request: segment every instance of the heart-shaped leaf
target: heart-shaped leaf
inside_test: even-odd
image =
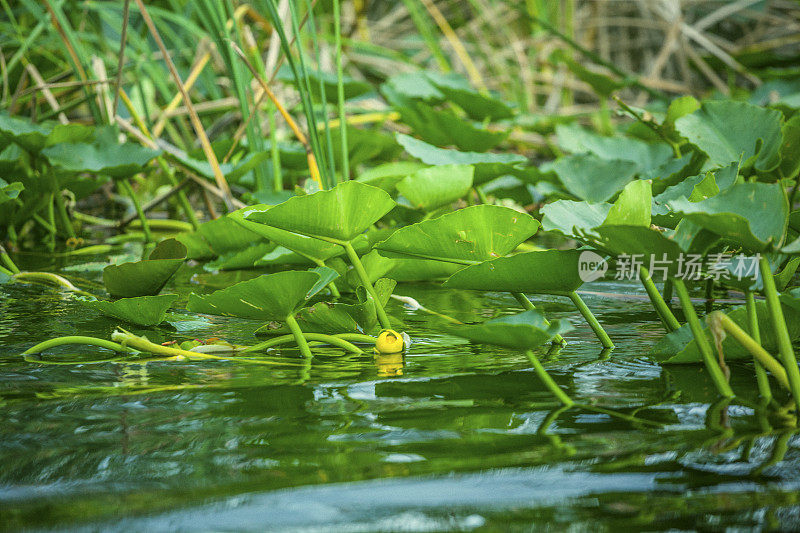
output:
[[[252,221],[247,217],[252,213],[269,210],[271,206],[261,204],[237,211],[228,215],[228,217],[251,232],[270,241],[295,252],[313,261],[323,261],[344,253],[344,249],[339,245],[267,225]]]
[[[507,104],[500,100],[478,91],[470,86],[466,78],[457,74],[441,74],[430,71],[425,75],[447,100],[456,104],[464,110],[470,118],[477,121],[490,120],[496,120],[513,117],[513,111]]]
[[[175,239],[168,239],[159,243],[150,255],[151,259],[114,265],[110,265],[103,270],[103,279],[107,290],[113,297],[132,297],[156,295],[183,263],[187,250],[185,246]]]
[[[567,191],[580,199],[590,202],[602,202],[608,200],[624,188],[626,184],[632,180],[637,170],[637,164],[630,161],[604,159],[593,155],[581,154],[564,157],[555,161],[550,167],[555,172]]]
[[[390,257],[397,255],[467,264],[505,256],[537,231],[539,224],[533,217],[506,207],[487,205],[480,205],[465,208],[425,221],[401,228],[391,235],[388,239],[377,244],[376,248],[382,254]]]
[[[280,204],[264,210],[251,210],[244,216],[247,220],[310,236],[328,238],[344,241],[350,241],[369,227],[392,209],[396,204],[384,190],[355,181],[346,181],[329,190],[321,191],[308,195],[294,197]]]
[[[518,165],[529,161],[524,156],[517,154],[503,153],[466,152],[438,147],[402,133],[395,133],[397,142],[412,156],[429,165],[449,165],[454,164],[471,165],[475,168],[474,183],[478,185],[505,174],[516,173]]]
[[[444,166],[431,167],[420,170],[398,182],[396,188],[409,202],[414,208],[429,211],[445,206],[466,195],[472,188],[474,167],[467,165],[446,165]]]
[[[770,171],[777,167],[780,162],[780,150],[782,139],[782,114],[778,111],[757,106],[742,102],[728,101],[711,101],[704,103],[700,109],[691,114],[677,119],[675,123],[676,130],[693,144],[708,155],[710,163],[714,166],[725,166],[733,162],[742,161],[741,166],[745,168],[753,165],[757,171]]]
[[[152,296],[144,296],[129,298],[123,298],[113,301],[108,301],[84,298],[76,299],[83,305],[93,308],[107,316],[142,326],[153,326],[162,323],[168,310],[179,296],[171,294]]]
[[[569,125],[557,125],[556,130],[558,144],[562,149],[575,154],[590,153],[603,159],[629,161],[635,163],[637,172],[641,172],[656,168],[665,164],[673,159],[673,150],[667,143],[648,143],[636,139],[619,136],[611,137],[602,136],[588,131],[577,125],[571,124]]]
[[[685,198],[670,201],[667,205],[672,209],[699,226],[717,234],[726,240],[734,242],[752,251],[759,252],[781,244],[786,233],[789,209],[788,203],[779,183],[770,184],[762,183],[739,183],[708,199],[698,202],[691,202]]]
[[[579,257],[581,252],[577,250],[547,250],[523,253],[507,257],[503,257],[470,266],[458,271],[445,281],[444,286],[450,288],[490,291],[539,293],[558,293],[574,291],[584,283],[579,277]]]
[[[480,324],[472,325],[468,324],[447,328],[448,333],[480,343],[501,346],[514,349],[526,350],[534,348],[552,340],[555,336],[573,329],[567,320],[553,320],[548,324],[543,314],[537,310],[529,310],[519,314],[505,316]]]
[[[93,143],[60,143],[46,148],[41,152],[49,160],[51,164],[71,172],[88,172],[104,174],[116,178],[126,178],[143,171],[146,164],[162,153],[160,150],[155,150],[133,143],[118,144],[110,135],[103,135]]]
[[[309,297],[309,292],[319,284],[321,277],[319,273],[312,271],[286,271],[262,276],[236,284],[208,295],[200,295],[193,293],[189,295],[188,310],[195,312],[255,319],[264,321],[275,320],[283,320],[303,305]]]

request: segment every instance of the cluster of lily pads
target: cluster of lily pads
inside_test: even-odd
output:
[[[402,323],[385,310],[397,282],[441,280],[446,288],[511,293],[524,312],[474,325],[447,318],[441,329],[469,340],[526,351],[538,375],[563,404],[572,401],[550,380],[532,350],[548,342],[563,344],[562,334],[572,328],[565,319],[549,321],[528,296],[544,294],[569,298],[606,350],[615,345],[580,296],[580,254],[589,250],[611,261],[623,257],[657,258],[665,279],[660,291],[645,261],[637,273],[667,334],[652,353],[662,363],[703,363],[721,396],[732,397],[725,361],[752,357],[761,396],[772,399],[770,377],[800,405],[800,375],[791,342],[800,334],[800,294],[791,281],[800,260],[800,219],[793,209],[800,161],[800,118],[791,107],[772,108],[728,100],[699,102],[690,97],[676,99],[660,113],[623,106],[634,120],[626,132],[604,137],[572,122],[555,125],[554,160],[535,164],[523,155],[487,152],[505,140],[511,128],[525,128],[526,120],[498,98],[472,89],[462,78],[428,74],[396,75],[379,90],[410,131],[387,142],[386,134],[351,136],[350,158],[359,175],[324,191],[298,190],[288,200],[254,190],[250,198],[281,202],[253,204],[174,236],[186,249],[185,258],[205,261],[207,269],[282,268],[281,272],[262,275],[209,294],[191,294],[188,311],[260,320],[270,340],[234,351],[248,353],[291,342],[307,357],[313,356],[309,342],[322,342],[360,353],[355,343],[374,342],[380,330],[402,329]],[[19,150],[24,150],[27,175],[2,189],[17,215],[38,210],[20,191],[35,190],[37,181],[51,180],[44,208],[57,211],[63,175],[86,181],[86,171],[124,179],[161,154],[118,142],[102,130],[41,126],[6,117],[0,119],[0,132],[12,143],[2,153],[3,161],[20,165]],[[149,326],[160,322],[174,298],[156,295],[184,256],[170,240],[143,262],[110,267],[104,278],[113,302],[85,300],[99,311],[123,320]],[[719,275],[712,261],[703,261],[698,276],[708,296],[720,288],[742,291],[744,307],[710,313],[705,325],[697,315],[679,265],[687,253],[709,259],[745,254],[758,258],[756,277],[740,279]],[[142,269],[153,286],[130,294],[113,287],[115,271]],[[541,229],[561,239],[558,248],[540,249],[526,242]],[[230,174],[246,185],[252,153]],[[203,166],[184,154],[169,155],[204,176]],[[116,168],[101,158],[110,145],[116,152]],[[400,146],[410,158],[382,163],[381,158],[394,158]],[[672,292],[677,292],[680,314],[672,310]],[[128,152],[144,159],[127,163]],[[154,275],[158,263],[165,278]],[[292,152],[282,145],[287,161]]]

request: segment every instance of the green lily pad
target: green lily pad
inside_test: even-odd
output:
[[[783,125],[782,134],[783,138],[780,151],[781,159],[780,170],[783,177],[796,177],[800,171],[800,150],[796,150],[800,143],[800,115],[795,115]]]
[[[310,236],[336,239],[343,241],[350,241],[369,227],[392,209],[396,204],[384,190],[355,181],[346,181],[329,190],[321,191],[308,195],[294,197],[280,204],[265,210],[250,210],[245,217],[247,220]]]
[[[405,197],[414,208],[429,211],[448,205],[467,194],[472,189],[474,168],[469,165],[446,165],[442,166],[431,167],[420,170],[398,182],[396,186],[398,191]]]
[[[778,111],[757,106],[742,102],[726,101],[710,101],[703,104],[701,108],[693,113],[677,119],[675,123],[676,130],[693,144],[708,155],[710,163],[715,166],[725,166],[733,162],[742,161],[741,166],[745,168],[753,165],[757,171],[769,171],[775,169],[780,163],[780,150],[782,139],[782,114]]]
[[[677,271],[679,259],[685,251],[669,234],[644,226],[601,226],[592,229],[585,237],[585,242],[614,256],[626,255],[634,256],[643,261],[644,266],[648,267],[651,257],[659,261],[667,261],[669,275],[674,275]]]
[[[430,71],[425,73],[427,77],[431,82],[444,96],[447,100],[456,104],[464,110],[470,118],[477,121],[506,119],[513,117],[513,112],[510,106],[499,99],[482,93],[471,87],[467,79],[457,74],[441,74]]]
[[[251,232],[313,261],[323,261],[344,253],[344,249],[337,244],[324,241],[307,236],[252,221],[247,217],[252,213],[268,210],[272,206],[262,205],[256,205],[227,215],[237,223]]]
[[[506,207],[487,205],[481,205],[464,208],[434,219],[421,222],[399,229],[387,239],[377,244],[376,249],[383,255],[391,257],[395,255],[467,264],[505,256],[537,231],[539,224],[533,217]]]
[[[277,246],[274,242],[260,241],[248,247],[223,254],[216,259],[205,264],[204,267],[207,270],[234,270],[252,268],[258,265],[259,261],[266,255],[275,250]]]
[[[549,341],[558,335],[573,329],[569,322],[561,319],[550,321],[549,326],[543,314],[537,310],[529,310],[519,314],[506,316],[475,325],[467,324],[447,328],[448,333],[480,343],[501,346],[508,348],[524,350],[532,349]]]
[[[441,148],[402,133],[395,133],[397,142],[412,156],[429,165],[451,165],[456,164],[471,165],[475,168],[474,183],[479,185],[502,175],[515,173],[518,169],[518,165],[529,161],[523,155],[509,153],[493,153],[460,151],[452,149]]]
[[[589,154],[580,154],[560,158],[549,166],[555,172],[567,191],[580,199],[590,202],[602,202],[608,200],[624,188],[635,176],[637,169],[637,164],[630,161],[605,159]]]
[[[94,134],[95,128],[78,124],[70,124],[64,125],[50,121],[39,123],[34,123],[21,118],[0,114],[0,138],[8,143],[13,142],[20,146],[29,152],[38,153],[47,146],[61,143],[80,142],[87,140]]]
[[[92,308],[107,316],[142,326],[153,326],[161,323],[165,318],[167,309],[169,309],[177,299],[179,295],[166,294],[164,295],[134,297],[130,298],[123,298],[113,301],[108,301],[84,298],[79,298],[75,301]]]
[[[436,109],[425,103],[407,98],[385,84],[382,88],[382,92],[391,105],[400,113],[404,123],[408,124],[417,135],[427,142],[439,146],[455,145],[459,150],[472,151],[486,151],[501,143],[509,134],[509,130],[495,131],[486,129],[482,125],[456,115],[452,112]]]
[[[603,223],[605,225],[649,226],[651,222],[652,196],[652,191],[650,182],[642,180],[634,180],[625,186],[617,199],[611,207]]]
[[[572,238],[578,238],[581,234],[601,225],[607,217],[613,204],[607,203],[593,203],[582,201],[558,200],[541,207],[542,217],[542,229],[546,231],[555,231]]]
[[[316,99],[319,99],[320,93],[320,82],[322,82],[324,96],[328,103],[336,103],[338,100],[338,79],[336,74],[326,72],[307,68],[311,91]],[[374,89],[369,83],[362,81],[358,81],[348,75],[343,76],[344,96],[345,100],[351,99],[366,94]],[[288,66],[284,65],[278,70],[277,79],[285,83],[297,84],[292,71]]]
[[[603,136],[590,132],[575,124],[557,125],[556,130],[558,144],[562,149],[575,154],[590,153],[603,159],[629,161],[636,164],[637,172],[641,172],[659,167],[673,159],[673,150],[667,143],[649,143],[635,139],[620,136],[610,137]]]
[[[71,172],[88,172],[104,174],[116,178],[126,178],[143,171],[146,164],[162,153],[160,150],[155,150],[133,143],[126,143],[120,144],[106,136],[102,136],[93,143],[60,143],[43,149],[42,154],[49,160],[51,164]]]
[[[445,287],[452,288],[489,291],[540,293],[560,293],[574,291],[584,283],[579,277],[579,257],[581,252],[577,250],[546,250],[523,253],[507,257],[503,257],[470,266],[458,271],[444,282]]]
[[[124,263],[120,265],[110,265],[103,270],[103,280],[107,291],[114,297],[132,297],[156,295],[183,263],[188,249],[176,239],[167,239],[157,245],[155,249],[151,252],[150,259],[141,261]]]
[[[9,184],[4,180],[0,177],[0,205],[1,205],[18,197],[20,193],[24,190],[24,185],[20,182],[13,182]]]
[[[393,192],[397,183],[406,177],[426,167],[424,164],[410,161],[399,161],[397,162],[385,163],[372,168],[360,174],[357,181],[380,188],[388,192]]]
[[[762,183],[739,183],[708,199],[698,202],[691,202],[685,198],[670,201],[667,205],[674,211],[698,225],[721,236],[726,240],[734,242],[752,251],[761,252],[772,246],[777,246],[781,244],[786,233],[789,208],[787,201],[779,183],[770,184]]]
[[[295,312],[313,295],[312,290],[318,286],[322,278],[319,273],[312,271],[286,271],[262,276],[242,282],[206,295],[200,295],[193,293],[189,294],[188,310],[195,312],[255,319],[264,321],[275,320],[285,320],[287,316]]]

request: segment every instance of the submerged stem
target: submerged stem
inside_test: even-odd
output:
[[[37,354],[57,346],[66,345],[90,345],[108,349],[117,352],[133,352],[133,349],[105,339],[85,336],[64,336],[41,342],[23,352],[23,355]]]
[[[563,404],[568,407],[574,405],[574,401],[558,386],[544,368],[536,355],[530,350],[526,350],[525,353],[528,358],[532,363],[534,370],[538,377],[549,391]]]

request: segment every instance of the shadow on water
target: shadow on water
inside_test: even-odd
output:
[[[560,530],[777,528],[793,529],[800,525],[798,434],[759,408],[752,369],[733,364],[732,386],[742,397],[734,402],[718,402],[712,384],[700,367],[659,367],[646,358],[647,349],[662,335],[646,300],[616,299],[603,293],[621,292],[619,284],[597,284],[597,293],[585,297],[618,345],[614,352],[601,352],[592,334],[566,302],[546,297],[535,302],[554,317],[575,320],[565,349],[539,351],[554,380],[585,408],[560,409],[535,377],[524,354],[473,344],[441,333],[429,316],[392,304],[390,311],[404,320],[415,343],[405,356],[344,355],[324,349],[307,365],[291,351],[267,354],[278,364],[268,367],[221,361],[87,364],[108,356],[99,351],[68,349],[47,354],[47,360],[83,360],[82,365],[48,365],[22,361],[20,351],[49,336],[75,334],[107,336],[116,324],[69,302],[48,288],[23,285],[0,286],[0,509],[0,529],[14,530],[20,527],[158,531],[174,530],[431,531],[535,527]],[[451,291],[425,284],[402,286],[396,291],[463,320],[481,320],[520,310],[509,296]],[[250,342],[258,323],[174,313],[167,328],[133,330],[155,341],[216,336],[235,342]],[[187,268],[173,288],[184,296],[196,284]],[[591,406],[606,407],[657,425],[611,416]],[[201,280],[210,285],[229,282],[205,273]]]

